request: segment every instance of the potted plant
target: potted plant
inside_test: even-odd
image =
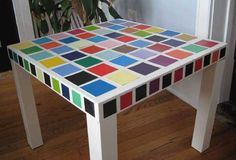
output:
[[[116,18],[121,18],[121,17],[112,6],[112,1],[104,0],[29,0],[31,10],[35,27],[35,31],[38,36],[50,34],[50,28],[54,34],[63,31],[65,31],[71,28],[72,16],[76,13],[75,19],[77,19],[75,23],[74,27],[79,27],[89,25],[93,22],[97,22],[95,23],[107,21],[107,18],[103,10],[99,7],[101,3],[105,3],[108,8],[110,15]]]

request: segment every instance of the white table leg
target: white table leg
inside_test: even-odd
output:
[[[203,75],[201,83],[201,87],[197,111],[193,136],[192,143],[192,147],[201,152],[205,151],[210,145],[210,142],[214,123],[217,106],[219,100],[220,84],[222,78],[220,77],[221,75],[221,70],[223,65],[220,66],[216,64],[209,67],[204,70],[203,71]]]
[[[20,67],[13,62],[11,62],[13,72],[16,86],[17,93],[20,105],[21,112],[25,129],[27,140],[31,148],[35,148],[41,146],[43,143],[40,126],[39,123],[38,116],[36,108],[35,103],[31,82],[30,75]]]
[[[116,160],[118,159],[117,136],[117,116],[115,115],[107,118],[99,122],[93,117],[89,115],[87,115],[87,126],[89,142],[90,160]]]

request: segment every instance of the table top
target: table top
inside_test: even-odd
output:
[[[226,44],[212,40],[200,39],[194,36],[162,28],[121,19],[117,19],[111,21],[93,25],[56,34],[8,46],[10,58],[24,69],[84,112],[98,118],[105,118],[110,116],[132,106],[137,103],[171,85],[213,64],[225,57],[225,50]]]

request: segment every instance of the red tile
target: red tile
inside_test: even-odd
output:
[[[218,62],[219,56],[219,50],[218,50],[214,52],[213,51],[212,58],[212,63],[216,62],[217,60]]]
[[[61,46],[61,44],[56,42],[48,42],[50,43],[45,43],[41,45],[40,46],[46,49],[49,49],[54,48],[60,46]]]
[[[136,38],[128,36],[122,36],[115,39],[118,40],[122,42],[128,42],[136,40]]]
[[[79,34],[85,32],[84,30],[80,29],[75,29],[67,32],[74,35]]]
[[[152,26],[144,25],[139,25],[132,27],[138,29],[142,30],[146,29],[151,27]]]
[[[202,58],[195,61],[195,72],[201,69],[202,67],[202,62],[203,64]]]
[[[121,110],[126,108],[130,106],[131,104],[132,106],[132,92],[129,92],[125,94],[120,97],[120,108]]]
[[[94,45],[92,46],[81,49],[81,51],[92,54],[99,52],[105,49],[102,48]]]
[[[85,32],[87,33],[83,33],[75,36],[82,39],[85,39],[90,38],[96,36],[96,35],[91,33]]]
[[[110,73],[116,71],[114,70],[118,70],[117,69],[113,67],[106,64],[102,64],[95,66],[89,69],[88,70],[93,73],[100,76],[103,76]]]
[[[156,51],[161,52],[163,52],[172,48],[172,47],[165,45],[157,43],[158,44],[153,45],[149,47],[147,48],[149,48]]]
[[[183,68],[181,68],[177,70],[174,72],[174,82],[178,82],[178,81],[182,80],[183,76]]]
[[[206,40],[203,40],[196,42],[196,44],[201,46],[208,47],[212,47],[218,44],[218,43],[211,41]]]

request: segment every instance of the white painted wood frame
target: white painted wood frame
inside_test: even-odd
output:
[[[25,130],[27,138],[27,140],[29,144],[32,149],[36,148],[42,145],[43,143],[40,126],[39,123],[37,110],[36,108],[34,96],[32,88],[30,74],[29,74],[16,64],[13,62],[11,62],[13,72],[16,86],[17,94],[19,101],[22,116]]]

